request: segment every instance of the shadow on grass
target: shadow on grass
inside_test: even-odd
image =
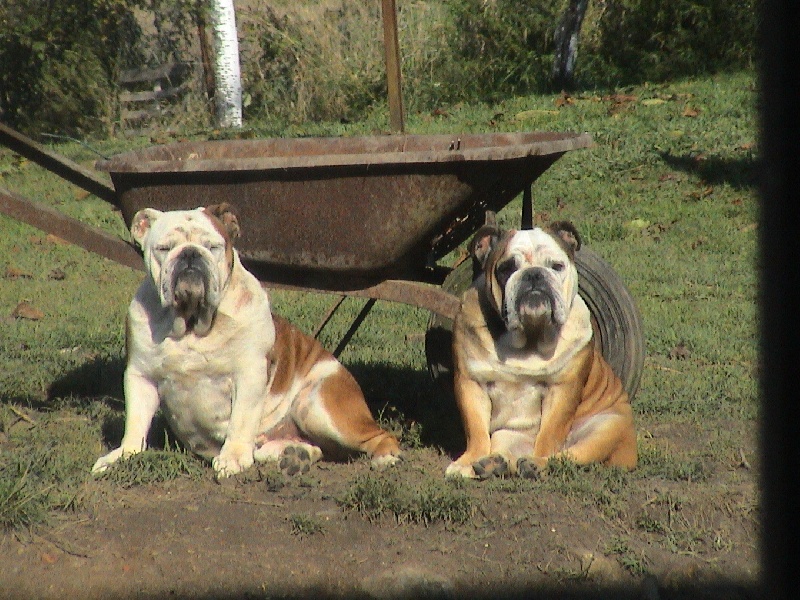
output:
[[[420,442],[425,445],[436,446],[449,453],[454,454],[464,449],[464,438],[460,419],[452,394],[448,394],[446,388],[433,380],[427,371],[396,367],[390,364],[360,363],[349,363],[345,366],[351,371],[361,386],[373,415],[399,420],[405,429],[417,423],[420,433]],[[110,447],[118,446],[124,432],[124,398],[122,382],[125,365],[122,359],[106,359],[98,358],[67,373],[53,382],[48,390],[47,400],[38,402],[25,402],[37,409],[51,409],[56,402],[84,409],[96,402],[102,402],[110,408],[104,412],[102,431],[104,443]],[[148,444],[155,448],[178,445],[159,412],[154,420],[149,436]]]
[[[674,155],[667,152],[660,152],[661,159],[673,169],[686,172],[697,176],[710,185],[716,185],[727,184],[736,189],[752,188],[757,185],[756,171],[759,161],[751,156],[734,159],[721,158],[716,156],[684,155]]]

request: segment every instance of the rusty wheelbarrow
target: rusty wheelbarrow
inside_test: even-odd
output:
[[[469,285],[471,270],[467,262],[451,270],[438,262],[464,242],[484,223],[486,211],[498,211],[523,192],[522,227],[532,226],[531,184],[564,153],[591,145],[588,134],[542,132],[450,135],[401,135],[337,138],[270,139],[175,143],[122,154],[97,162],[96,169],[109,172],[114,188],[105,187],[93,176],[0,125],[0,142],[118,206],[127,225],[139,208],[182,209],[226,201],[234,204],[244,226],[238,247],[244,263],[266,286],[370,298],[336,352],[340,351],[376,299],[401,302],[430,310],[432,315],[426,335],[426,353],[432,377],[446,383],[450,370],[450,330],[461,292]],[[608,264],[586,248],[579,252],[580,290],[593,314],[597,342],[632,396],[638,387],[644,359],[644,345],[640,316],[629,292]],[[8,192],[0,194],[0,210],[131,267],[138,263],[129,245],[74,221],[67,232],[52,212]]]

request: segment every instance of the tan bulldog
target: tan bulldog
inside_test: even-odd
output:
[[[578,276],[573,257],[580,246],[580,236],[569,222],[561,222],[544,229],[502,231],[493,226],[483,226],[470,244],[478,275],[471,287],[465,292],[453,329],[454,380],[456,400],[466,433],[466,451],[446,468],[446,475],[481,479],[506,474],[535,478],[551,457],[565,457],[581,464],[597,462],[632,469],[637,463],[636,435],[628,396],[619,380],[592,341],[593,331],[588,308],[578,293]]]
[[[143,451],[155,411],[161,407],[174,434],[189,450],[212,461],[216,477],[227,477],[250,467],[254,461],[279,461],[282,470],[291,474],[305,470],[324,455],[337,458],[355,452],[367,453],[376,467],[394,464],[401,455],[398,441],[375,423],[355,378],[316,341],[272,314],[269,298],[259,281],[243,267],[233,243],[239,232],[238,220],[227,204],[193,210],[164,212],[149,208],[136,213],[130,229],[134,240],[141,246],[148,275],[134,296],[127,315],[127,363],[124,378],[126,410],[125,432],[120,446],[96,461],[92,472],[100,472],[123,456]]]

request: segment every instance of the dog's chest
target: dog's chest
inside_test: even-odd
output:
[[[489,397],[491,404],[490,430],[495,431],[499,429],[510,429],[532,433],[538,430],[540,424],[542,412],[542,402],[547,388],[543,383],[524,378],[513,381],[496,380],[484,381],[481,385]]]
[[[208,456],[215,456],[223,444],[228,427],[235,390],[232,365],[226,357],[184,349],[182,352],[161,352],[163,369],[156,378],[158,391],[162,406],[169,425],[181,441],[197,454]]]

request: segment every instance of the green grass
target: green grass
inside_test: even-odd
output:
[[[653,481],[702,487],[712,485],[741,449],[755,456],[752,432],[757,426],[757,241],[755,85],[753,73],[735,73],[662,84],[580,96],[559,107],[558,96],[517,97],[495,105],[456,105],[441,115],[409,114],[406,129],[412,133],[554,130],[589,131],[595,147],[566,154],[534,184],[534,207],[538,221],[571,219],[587,243],[618,271],[636,299],[643,317],[648,354],[634,406],[642,456],[641,468],[629,475],[561,464],[544,484],[551,492],[599,506],[611,517],[621,514],[618,498]],[[118,443],[121,435],[121,374],[124,350],[124,314],[141,275],[0,215],[0,445],[0,518],[3,526],[24,526],[43,521],[51,511],[72,510],[81,503],[90,466],[107,446]],[[443,435],[430,416],[439,398],[427,375],[423,338],[429,314],[422,309],[379,302],[341,357],[361,382],[375,414],[411,447],[437,443]],[[418,483],[410,496],[389,474],[371,473],[353,481],[341,504],[372,519],[390,512],[398,521],[461,523],[476,507],[471,488],[455,487],[436,473],[417,473]],[[0,150],[0,185],[119,235],[126,235],[119,215],[98,200],[6,150]],[[131,459],[114,477],[118,486],[188,475],[209,467],[169,449]],[[378,111],[369,119],[355,124],[312,123],[275,131],[270,124],[248,123],[248,135],[354,135],[386,130],[387,115]],[[307,332],[313,329],[334,299],[328,296],[275,291],[274,308]],[[332,349],[364,301],[350,298],[322,335],[323,344]],[[149,138],[90,141],[105,155],[151,144]],[[55,150],[88,166],[96,156],[80,144],[63,144]],[[637,571],[644,560],[621,541],[608,551],[624,558],[628,570]],[[633,516],[627,527],[655,536],[662,518]],[[517,225],[522,201],[517,197],[498,215],[501,225]],[[492,481],[493,494],[516,494],[531,489],[529,483]],[[24,300],[44,315],[37,321],[10,316]],[[693,536],[687,533],[673,545],[686,550]],[[35,426],[17,414],[29,415]]]

